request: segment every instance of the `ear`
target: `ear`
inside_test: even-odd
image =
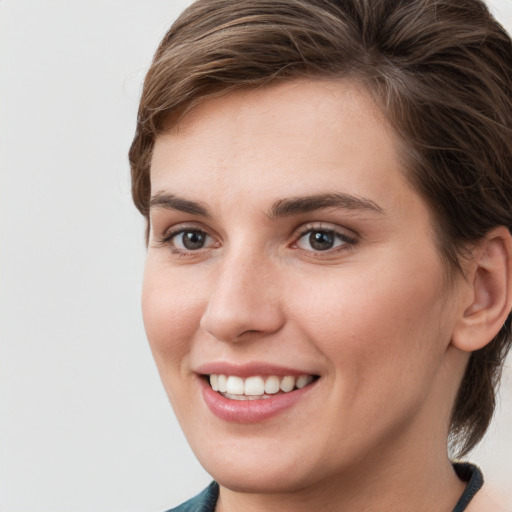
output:
[[[482,348],[490,342],[497,334],[505,322],[512,308],[512,237],[508,229],[502,226],[494,229],[484,238],[479,241],[472,249],[472,257],[466,270],[466,286],[462,298],[461,311],[452,336],[452,345],[466,352],[471,352]]]

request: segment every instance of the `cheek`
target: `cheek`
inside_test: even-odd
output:
[[[316,299],[305,305],[301,300],[290,305],[296,312],[295,320],[309,339],[323,355],[329,366],[326,383],[331,391],[326,399],[328,419],[325,425],[336,425],[335,430],[329,427],[326,434],[334,437],[335,442],[339,442],[339,436],[345,436],[354,447],[373,439],[383,439],[392,430],[408,424],[421,410],[426,401],[443,357],[448,329],[439,328],[443,316],[442,299],[439,287],[422,279],[408,279],[402,282],[385,278],[384,274],[378,272],[362,279],[360,275],[352,280],[346,275],[343,280],[330,279],[329,283],[316,280]],[[341,426],[338,418],[346,418]]]
[[[316,290],[311,301],[296,300],[289,308],[308,336],[334,365],[361,377],[365,376],[397,379],[397,371],[403,372],[404,368],[420,367],[434,363],[436,358],[441,357],[449,337],[449,323],[442,320],[449,315],[443,295],[442,281],[426,281],[421,275],[440,275],[431,269],[428,274],[418,271],[407,276],[402,272],[389,273],[385,266],[380,266],[372,272],[364,274],[352,271],[340,276],[330,276],[327,280],[299,281],[299,287],[294,290],[293,297],[311,297],[311,289]]]
[[[165,363],[165,368],[171,370],[181,366],[190,349],[190,342],[198,328],[203,309],[202,304],[200,287],[195,280],[187,281],[184,277],[168,271],[148,259],[145,269],[142,296],[142,310],[145,329],[149,343],[159,370],[162,372]]]

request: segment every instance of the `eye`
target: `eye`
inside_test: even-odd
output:
[[[196,229],[181,229],[181,230],[170,234],[166,239],[166,242],[170,244],[174,248],[179,251],[195,251],[212,246],[214,242],[213,238],[204,231]]]
[[[331,229],[309,229],[303,233],[297,241],[296,246],[304,250],[319,252],[320,251],[326,251],[345,245],[355,243],[352,239],[343,234]]]

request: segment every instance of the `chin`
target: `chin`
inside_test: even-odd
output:
[[[235,492],[262,494],[272,494],[289,493],[301,490],[312,483],[311,475],[307,476],[296,470],[291,471],[286,466],[280,467],[272,467],[261,462],[256,466],[247,467],[238,465],[220,467],[217,465],[213,468],[205,467],[211,476],[221,485]]]
[[[194,451],[199,461],[208,473],[221,485],[233,491],[248,493],[287,493],[297,491],[309,486],[313,481],[313,474],[316,478],[321,478],[319,472],[323,466],[322,461],[308,460],[300,447],[283,446],[279,448],[266,446],[255,441],[248,439],[250,446],[244,445],[245,443],[227,442],[225,448],[211,444],[206,451],[203,447]],[[320,453],[313,450],[308,453]]]

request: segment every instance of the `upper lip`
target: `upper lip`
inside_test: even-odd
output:
[[[235,364],[228,362],[217,361],[200,365],[195,372],[201,375],[219,374],[236,376],[244,378],[252,376],[267,376],[265,375],[288,376],[316,375],[311,371],[288,367],[262,362],[252,362],[244,364]]]

